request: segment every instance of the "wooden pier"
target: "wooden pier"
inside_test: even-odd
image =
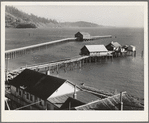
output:
[[[7,58],[12,59],[13,59],[20,56],[27,54],[32,53],[39,50],[47,49],[48,47],[58,43],[62,43],[67,42],[74,41],[77,39],[75,38],[67,38],[63,39],[54,41],[52,41],[44,43],[37,44],[29,46],[18,48],[5,51],[5,59],[9,59]]]
[[[112,35],[107,35],[103,36],[92,36],[88,38],[84,38],[83,41],[89,41],[101,39],[108,38],[112,38]]]
[[[48,75],[56,73],[57,74],[59,74],[60,70],[64,70],[64,72],[65,72],[76,69],[76,68],[81,69],[82,66],[87,63],[97,63],[97,62],[99,63],[104,61],[105,62],[109,60],[112,62],[113,60],[113,58],[129,56],[134,56],[135,58],[136,52],[137,51],[132,52],[134,51],[122,52],[123,53],[118,52],[114,52],[108,51],[107,55],[93,55],[79,56],[62,60],[50,62],[48,63],[44,63],[31,65],[27,65],[23,67],[21,67],[15,70],[9,71],[8,70],[8,66],[5,72],[6,73],[6,77],[5,80],[7,81],[12,79],[20,73],[25,69],[29,69],[34,70],[40,72],[42,72]]]
[[[136,51],[127,51],[123,52],[113,52],[113,57],[121,57],[122,56],[123,57],[128,56],[132,56],[136,57]]]
[[[113,59],[113,55],[109,54],[110,55],[96,56],[79,56],[69,59],[57,61],[43,64],[39,64],[28,66],[30,65],[26,66],[25,66],[15,70],[9,71],[6,70],[6,81],[9,80],[13,79],[16,76],[20,73],[25,69],[29,69],[34,70],[40,72],[46,73],[48,75],[55,73],[58,74],[59,72],[59,70],[64,70],[64,72],[66,72],[77,68],[80,69],[81,69],[82,66],[87,63],[92,63],[106,61],[109,59],[111,62]]]
[[[29,46],[18,48],[5,51],[5,59],[13,59],[17,57],[19,57],[23,55],[30,54],[28,53],[33,53],[37,51],[47,49],[49,47],[54,45],[55,44],[65,43],[68,42],[77,41],[77,39],[75,38],[64,38],[66,39],[55,40],[57,41],[52,41],[44,43],[37,44]],[[104,35],[106,36],[93,36],[88,39],[83,39],[83,41],[88,41],[100,39],[105,38],[110,38],[113,36],[109,35]]]

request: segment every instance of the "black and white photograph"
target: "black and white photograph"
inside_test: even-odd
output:
[[[114,121],[146,121],[148,118],[148,38],[147,2],[1,2],[1,28],[2,32],[1,43],[2,58],[1,69],[2,74],[1,83],[1,101],[2,119],[5,121],[51,121],[61,120],[68,121],[101,121],[107,120]],[[53,116],[57,117],[55,120]]]

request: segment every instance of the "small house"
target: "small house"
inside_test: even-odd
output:
[[[78,41],[81,41],[86,40],[91,38],[89,37],[91,37],[89,33],[85,32],[78,32],[75,34],[75,38],[76,37]]]
[[[117,42],[113,42],[113,41],[106,46],[107,50],[112,51],[119,51],[120,50],[122,46]]]
[[[132,45],[128,46],[128,49],[126,50],[131,51],[136,51],[136,47]]]
[[[121,47],[124,48],[122,49],[128,50],[128,45],[125,45]]]
[[[79,89],[78,86],[76,89],[76,85],[69,81],[65,79],[60,78],[53,76],[48,75],[31,70],[27,69],[24,70],[24,71],[20,73],[20,74],[10,81],[10,91],[9,98],[13,101],[18,104],[19,107],[22,106],[34,103],[36,103],[37,104],[26,108],[33,109],[40,109],[44,110],[46,109],[48,110],[55,109],[55,107],[52,107],[50,103],[49,103],[47,99],[63,95],[74,92],[74,88],[76,91],[76,92],[80,90]]]
[[[92,56],[97,55],[98,56],[107,55],[108,51],[104,45],[85,45],[85,46],[81,48],[80,56],[81,55],[88,55]]]

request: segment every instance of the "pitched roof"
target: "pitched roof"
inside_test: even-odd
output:
[[[77,32],[83,35],[89,35],[90,37],[90,34],[86,32]],[[77,34],[77,33],[76,32],[76,34]]]
[[[80,106],[74,108],[74,109],[79,110],[119,110],[120,108],[120,94],[119,94],[112,96],[101,100],[97,100],[93,102]],[[136,100],[132,98],[126,94],[123,94],[123,110],[143,110],[144,108],[144,106],[142,105]]]
[[[98,99],[102,99],[97,96],[88,92],[83,91],[79,91],[75,93],[77,93],[77,99],[75,100],[81,101],[79,102],[85,103],[85,104],[90,102],[93,101],[97,100]],[[56,106],[60,108],[65,102],[69,97],[73,98],[73,93],[69,93],[71,94],[68,94],[56,97],[47,99],[48,101],[52,103]]]
[[[52,76],[46,75],[32,70],[26,69],[25,70],[20,73],[20,74],[10,81],[10,85],[12,85],[16,87],[20,88],[20,86],[24,88],[24,90],[28,92],[41,98],[42,99],[46,99],[58,89],[66,80],[64,79],[59,78]]]
[[[104,45],[85,45],[85,46],[88,50],[90,52],[107,52],[108,51]]]
[[[121,47],[121,45],[117,42],[111,42],[111,44],[115,47]]]
[[[70,108],[71,109],[72,107],[81,106],[79,105],[84,105],[84,103],[82,103],[82,102],[71,97],[69,97],[61,107],[60,109],[63,110],[68,110]]]

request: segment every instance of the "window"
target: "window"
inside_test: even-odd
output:
[[[25,98],[29,99],[29,93],[27,93],[27,97]]]
[[[16,88],[16,92],[18,92],[18,88]]]
[[[30,100],[33,101],[33,97],[34,96],[30,95]]]
[[[43,106],[44,104],[44,100],[41,100],[40,105]]]
[[[21,97],[22,92],[23,91],[19,90],[19,94]]]
[[[24,94],[26,94],[24,90],[23,93]]]
[[[41,100],[39,104],[42,106],[42,102]]]
[[[44,107],[44,100],[42,100],[42,104]]]
[[[35,96],[34,95],[35,101],[35,102],[38,101],[38,98]]]

